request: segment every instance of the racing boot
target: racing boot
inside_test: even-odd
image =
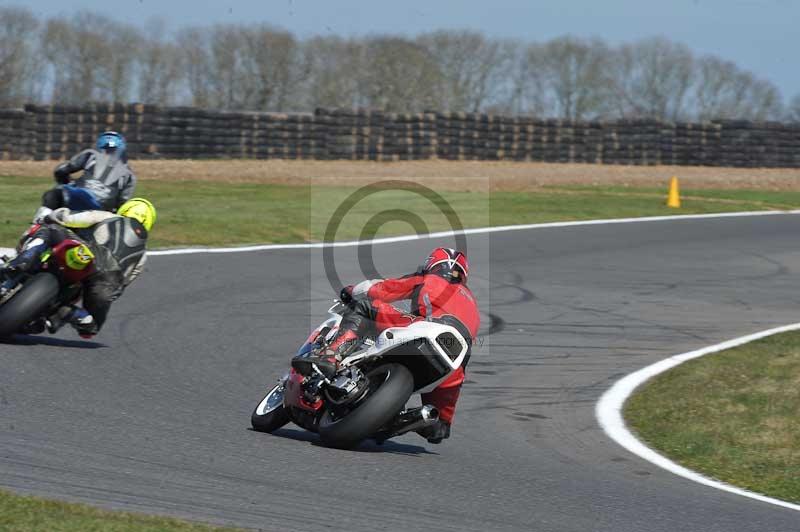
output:
[[[67,323],[72,314],[78,307],[71,305],[66,305],[61,307],[53,314],[47,318],[46,323],[47,331],[51,334],[55,334],[61,327]]]
[[[98,331],[97,323],[95,322],[93,317],[89,312],[82,308],[76,307],[64,320],[75,328],[81,338],[90,339],[94,337]]]
[[[348,329],[343,332],[338,336],[327,346],[323,346],[316,349],[307,355],[294,357],[291,363],[292,367],[301,374],[307,376],[314,374],[314,366],[327,378],[329,379],[335,376],[339,362],[347,356],[357,348],[360,342],[360,338],[354,330]]]

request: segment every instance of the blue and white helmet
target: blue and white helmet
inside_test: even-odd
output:
[[[116,131],[104,131],[98,138],[96,144],[96,149],[99,151],[107,151],[114,150],[120,158],[124,159],[126,155],[127,144],[124,137]]]

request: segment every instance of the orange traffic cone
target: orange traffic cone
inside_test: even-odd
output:
[[[667,201],[667,206],[671,208],[681,208],[680,200],[679,185],[677,177],[673,176],[670,181],[668,198]]]

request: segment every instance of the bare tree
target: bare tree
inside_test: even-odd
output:
[[[594,118],[603,114],[607,106],[607,92],[605,72],[607,68],[608,48],[602,41],[596,39],[588,41],[570,37],[561,37],[548,42],[543,45],[532,44],[527,48],[521,61],[519,80],[521,99],[528,102],[529,112],[576,120]]]
[[[361,81],[365,78],[364,69],[365,46],[361,41],[353,39],[344,39],[340,37],[314,37],[303,44],[303,58],[302,62],[304,71],[303,84],[307,108],[322,107],[357,107],[366,105],[366,101],[361,91]]]
[[[241,27],[233,25],[219,25],[214,27],[210,33],[210,70],[211,75],[209,80],[213,106],[225,109],[239,109],[244,107],[244,96],[242,92],[241,65],[242,48],[244,47],[244,38]]]
[[[193,104],[226,109],[283,110],[299,106],[303,99],[298,93],[299,80],[305,75],[302,55],[296,40],[290,33],[263,25],[253,26],[219,25],[214,27],[185,30],[177,36],[187,83]]]
[[[443,109],[476,112],[490,103],[496,103],[496,98],[503,89],[508,89],[508,67],[511,62],[512,54],[508,44],[497,40],[488,40],[480,33],[473,31],[439,31],[418,36],[417,41],[427,52],[429,57],[436,63],[439,73],[438,79],[441,85],[437,87]]]
[[[672,42],[662,37],[656,37],[621,46],[614,54],[610,64],[613,68],[609,79],[613,91],[617,117],[629,116],[655,118],[666,120],[678,120],[687,116],[687,94],[693,82],[693,57],[690,50],[684,45]]]
[[[544,77],[539,70],[541,59],[540,44],[533,43],[529,44],[518,42],[515,47],[510,79],[512,86],[512,92],[510,96],[509,106],[511,111],[518,114],[522,113],[543,116],[547,115],[549,108],[548,97]]]
[[[265,26],[254,26],[242,31],[243,42],[241,51],[240,66],[242,79],[240,89],[244,92],[243,99],[245,108],[259,110],[288,110],[293,106],[298,78],[302,76],[302,67],[297,63],[300,57],[296,40],[290,33]]]
[[[717,118],[727,118],[735,115],[742,109],[745,98],[745,87],[736,83],[739,73],[737,67],[732,63],[713,56],[707,56],[698,60],[695,93],[697,116],[702,120]]]
[[[784,112],[783,108],[782,99],[779,90],[770,82],[763,80],[755,79],[750,86],[750,104],[749,108],[750,112],[744,117],[754,120],[776,120],[781,118]]]
[[[148,32],[139,47],[140,53],[138,59],[139,82],[138,91],[140,102],[168,105],[175,102],[182,74],[181,65],[181,53],[176,44],[165,39],[166,30],[165,23],[160,20],[152,20],[147,24]]]
[[[32,13],[27,9],[12,7],[0,7],[0,104],[11,105],[19,104],[33,95],[35,90],[34,85],[39,75],[39,71],[36,64],[36,45],[34,37],[38,22]]]
[[[93,99],[96,83],[96,65],[105,62],[106,49],[98,38],[87,32],[79,35],[73,31],[72,25],[69,21],[54,19],[47,22],[42,37],[43,54],[53,73],[53,100],[65,103],[82,103]]]
[[[442,104],[437,88],[441,83],[441,73],[435,60],[425,48],[409,40],[398,37],[373,37],[366,40],[365,47],[365,64],[360,89],[369,105],[391,111],[419,111],[430,108],[439,108]]]
[[[695,84],[695,116],[702,120],[721,118],[763,119],[777,117],[780,113],[780,99],[777,89],[767,82],[757,79],[753,74],[740,70],[734,63],[711,56],[706,56],[697,61],[697,69]]]
[[[212,105],[211,84],[214,73],[211,64],[210,53],[209,32],[201,28],[190,28],[180,32],[177,37],[177,45],[180,52],[181,59],[180,63],[183,69],[191,105],[199,107],[207,107]]]
[[[52,19],[47,22],[42,38],[43,56],[54,74],[53,95],[65,103],[79,103],[93,100],[106,101],[127,101],[132,93],[133,69],[138,52],[139,34],[133,27],[115,22],[109,18],[89,12],[81,12],[69,20]]]
[[[133,94],[135,66],[140,53],[139,47],[143,39],[138,29],[125,24],[114,23],[106,27],[111,34],[105,37],[106,45],[111,48],[108,57],[108,62],[98,68],[98,84],[106,94],[100,93],[100,99],[116,102],[128,102]]]
[[[265,25],[223,25],[188,28],[171,35],[163,22],[150,21],[143,31],[87,10],[69,18],[53,18],[42,25],[24,8],[0,7],[0,105],[13,105],[35,98],[43,86],[52,86],[51,102],[78,103],[89,101],[126,101],[135,96],[142,101],[163,104],[181,103],[222,109],[305,110],[315,107],[372,107],[395,111],[417,111],[428,109],[529,113],[577,120],[616,117],[647,117],[668,120],[730,118],[766,119],[785,118],[800,119],[800,95],[784,110],[778,88],[729,62],[709,55],[696,60],[686,46],[658,36],[611,49],[603,40],[562,37],[541,44],[487,38],[479,32],[465,30],[428,32],[413,39],[385,34],[353,39],[332,36],[298,39],[288,31]]]

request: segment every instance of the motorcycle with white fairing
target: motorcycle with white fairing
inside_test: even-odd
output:
[[[430,392],[461,366],[470,353],[471,344],[454,326],[435,321],[416,321],[407,326],[389,328],[372,338],[362,338],[357,348],[339,363],[336,374],[327,376],[314,365],[311,374],[303,375],[293,368],[272,387],[258,404],[251,416],[252,427],[258,431],[271,433],[291,422],[304,429],[318,434],[324,445],[340,448],[352,448],[370,437],[380,444],[391,438],[435,424],[439,420],[436,408],[430,405],[406,409],[406,404],[412,395]],[[345,306],[338,302],[328,310],[329,317],[314,330],[298,351],[297,356],[306,357],[331,342],[336,336]]]

